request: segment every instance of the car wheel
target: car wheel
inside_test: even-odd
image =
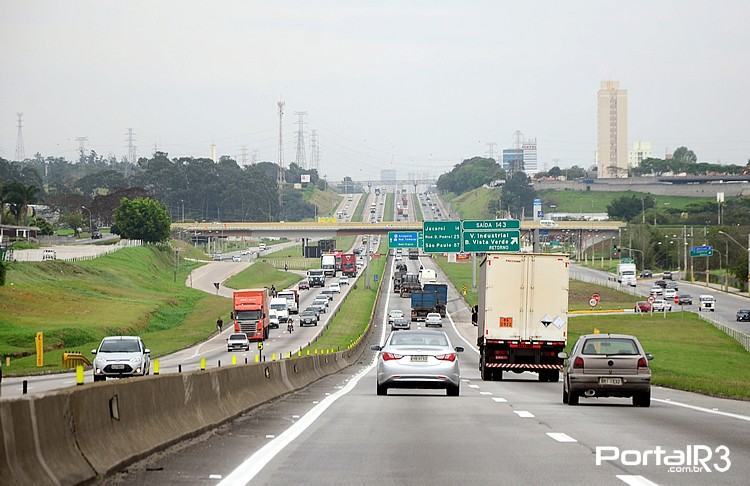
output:
[[[105,381],[106,381],[106,377],[104,376],[102,376],[94,375],[94,382]]]
[[[569,398],[567,390],[563,386],[562,400],[563,404],[568,404]]]
[[[460,392],[460,385],[449,385],[447,389],[447,396],[459,396]]]
[[[633,406],[638,407],[650,407],[651,395],[649,391],[638,394],[633,396]]]
[[[579,404],[579,400],[580,394],[577,392],[570,390],[568,396],[568,405],[573,406],[577,405]]]
[[[388,387],[387,389],[387,387],[383,385],[377,384],[377,395],[382,396],[388,395],[387,394]]]

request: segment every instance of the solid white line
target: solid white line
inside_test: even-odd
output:
[[[568,443],[577,442],[577,440],[563,433],[553,433],[547,432],[546,435],[555,440],[559,442],[566,442]]]
[[[467,386],[470,388],[477,389],[479,388],[479,386],[474,384],[471,384]]]
[[[686,404],[680,402],[676,402],[668,399],[660,399],[652,398],[652,401],[654,401],[667,404],[686,408],[698,411],[727,417],[745,421],[750,421],[750,416],[743,415],[726,412],[719,411],[715,409],[709,409],[697,406]]]
[[[518,415],[521,418],[534,418],[534,415],[531,413],[527,411],[514,411],[514,413]]]
[[[481,391],[480,394],[480,395],[484,395],[487,396],[492,395],[492,392],[485,391]]]
[[[221,475],[217,474],[211,474],[210,476],[209,474],[209,479],[221,479],[222,477]]]
[[[616,475],[616,477],[630,486],[658,486],[657,484],[639,475]]]
[[[508,401],[504,398],[498,397],[493,397],[492,400],[497,403],[505,403]]]
[[[219,483],[220,486],[244,485],[249,483],[270,461],[290,443],[297,438],[308,428],[336,401],[353,390],[362,378],[375,368],[378,359],[374,359],[369,365],[357,374],[340,390],[328,396],[315,406],[281,434],[256,451],[252,454]],[[387,312],[385,312],[381,328],[381,344],[385,339],[385,334],[387,325]],[[388,309],[390,295],[388,291],[384,308]],[[392,260],[391,273],[393,269],[393,262]]]

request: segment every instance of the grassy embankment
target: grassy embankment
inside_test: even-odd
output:
[[[62,350],[77,350],[92,358],[89,352],[105,335],[136,334],[142,337],[154,356],[162,355],[204,340],[213,332],[217,315],[228,319],[230,307],[228,300],[183,286],[189,271],[198,265],[182,261],[174,281],[174,253],[170,248],[141,247],[124,249],[90,261],[71,263],[59,261],[16,263],[9,270],[6,285],[0,288],[0,354],[25,357],[13,358],[9,368],[4,369],[4,374],[22,374],[61,370]],[[38,330],[44,332],[45,366],[37,369],[35,362],[35,335]]]
[[[494,219],[496,215],[490,214],[489,207],[490,199],[499,197],[499,189],[493,189],[482,187],[478,188],[459,195],[445,195],[453,210],[458,213],[461,219]]]
[[[654,355],[654,360],[650,362],[653,374],[653,384],[712,395],[746,400],[750,400],[750,354],[733,339],[692,313],[670,313],[666,317],[660,316],[593,316],[577,317],[569,320],[569,349],[581,334],[591,333],[595,327],[602,333],[623,333],[637,336],[646,350]]]
[[[354,212],[352,215],[351,220],[353,222],[359,222],[363,221],[363,215],[368,198],[368,193],[363,193],[360,197],[358,203]]]
[[[632,195],[638,198],[642,196],[650,196],[654,198],[657,208],[677,208],[681,209],[691,203],[710,202],[710,198],[683,196],[663,196],[631,191],[606,192],[602,191],[543,190],[538,192],[538,196],[543,200],[545,212],[551,211],[556,212],[607,212],[607,205],[617,198]],[[551,210],[550,206],[555,204],[556,208]]]
[[[350,290],[340,307],[338,312],[329,323],[318,339],[309,347],[311,354],[316,349],[320,350],[333,349],[344,349],[359,338],[366,330],[376,301],[378,290],[378,284],[382,280],[387,259],[386,250],[387,240],[382,239],[378,251],[379,257],[371,260],[369,272],[371,289],[365,289],[365,278],[363,274],[357,281],[357,287]],[[374,275],[378,275],[378,281],[374,281]],[[387,282],[382,285],[388,286]]]
[[[423,221],[424,219],[422,208],[419,198],[416,193],[412,193],[411,197],[413,214],[416,221]]]
[[[307,187],[303,193],[303,198],[308,202],[315,205],[317,208],[317,213],[318,217],[330,217],[335,216],[335,211],[344,197],[331,190],[322,191],[314,187]]]
[[[390,222],[394,220],[394,206],[395,194],[391,192],[387,192],[384,207],[384,212],[383,216],[382,221],[386,222]]]
[[[257,262],[246,269],[231,277],[225,281],[224,285],[230,288],[235,289],[258,288],[275,286],[277,290],[288,288],[303,278],[301,275],[293,272],[286,272],[282,270],[278,270],[269,264],[264,262]]]

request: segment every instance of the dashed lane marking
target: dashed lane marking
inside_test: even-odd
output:
[[[507,403],[507,401],[505,398],[499,397],[492,397],[492,400],[497,403]]]
[[[642,476],[638,475],[616,475],[616,477],[630,486],[657,486],[657,484],[649,480]]]
[[[514,411],[514,413],[518,415],[521,418],[534,418],[534,415],[531,413],[527,411]]]
[[[578,441],[564,433],[557,433],[549,432],[545,434],[554,440],[555,440],[559,442],[569,443],[573,443]]]

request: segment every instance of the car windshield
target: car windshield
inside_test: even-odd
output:
[[[288,307],[286,301],[282,303],[271,304],[270,308],[278,311],[283,311],[287,310]]]
[[[605,337],[603,338],[593,338],[587,339],[585,344],[582,349],[582,354],[587,355],[638,355],[640,354],[636,345],[632,339],[624,338],[615,338]]]
[[[231,340],[246,340],[247,338],[245,334],[233,334],[228,338]]]
[[[247,310],[243,311],[235,311],[235,318],[238,320],[257,320],[261,319],[262,313],[260,310]]]
[[[311,310],[309,311],[308,312],[307,310],[302,313],[302,316],[307,317],[314,317],[316,316],[315,312]]]
[[[407,331],[402,331],[402,333],[394,333],[390,341],[390,345],[397,346],[432,346],[441,347],[448,346],[448,342],[445,335],[437,333],[411,333]]]
[[[99,353],[134,352],[140,352],[140,347],[137,340],[131,339],[118,339],[114,340],[107,340],[103,341],[99,349]]]

